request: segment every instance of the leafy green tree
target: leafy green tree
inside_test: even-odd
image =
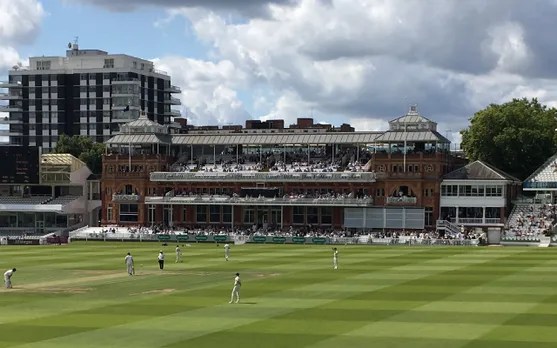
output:
[[[102,156],[105,152],[106,144],[93,142],[89,137],[83,136],[72,136],[72,137],[62,134],[58,140],[54,149],[54,153],[65,153],[70,154],[84,162],[93,173],[100,174],[102,171]]]
[[[541,104],[535,99],[516,99],[500,105],[492,104],[485,109],[476,112],[470,120],[470,127],[462,131],[462,142],[461,146],[470,161],[480,160],[492,165],[522,180],[526,179],[527,177],[557,151],[557,110]]]

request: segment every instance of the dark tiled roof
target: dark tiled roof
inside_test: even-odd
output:
[[[513,181],[520,182],[522,181],[492,166],[481,161],[475,161],[465,166],[447,174],[442,179],[457,180],[492,180]]]
[[[102,176],[101,174],[92,174],[86,179],[89,180],[101,180]]]

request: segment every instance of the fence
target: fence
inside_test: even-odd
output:
[[[475,246],[479,245],[479,239],[465,240],[429,239],[417,239],[409,237],[389,238],[375,238],[371,236],[347,237],[303,237],[267,236],[257,235],[255,236],[246,236],[246,243],[255,244],[307,244],[322,245],[326,244],[345,245],[352,244],[367,245],[418,245],[441,246]],[[179,234],[173,235],[163,234],[157,235],[153,234],[123,233],[82,233],[72,235],[71,240],[102,241],[124,241],[147,242],[159,242],[178,243],[183,242],[206,243],[233,243],[237,236],[233,235],[211,235]]]

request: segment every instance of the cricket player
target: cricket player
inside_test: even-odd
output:
[[[160,250],[158,257],[158,259],[159,269],[162,270],[164,269],[164,262],[165,256],[162,250]]]
[[[125,258],[125,263],[127,267],[127,271],[130,276],[133,275],[134,275],[135,271],[134,270],[134,262],[133,257],[132,257],[130,252],[128,252]]]
[[[338,269],[338,251],[336,247],[334,247],[333,250],[333,259],[334,269]]]
[[[224,246],[225,254],[225,260],[228,261],[229,257],[230,250],[230,246],[227,242]]]
[[[16,267],[5,272],[4,275],[5,284],[7,289],[11,289],[12,287],[12,285],[11,278],[16,271]]]
[[[234,286],[232,291],[230,304],[234,303],[234,298],[236,295],[236,303],[239,303],[240,301],[240,293],[241,285],[240,274],[236,272],[236,276],[234,282]]]
[[[180,262],[184,262],[183,261],[181,257],[182,256],[180,247],[178,246],[180,245],[177,245],[176,250],[176,263]]]

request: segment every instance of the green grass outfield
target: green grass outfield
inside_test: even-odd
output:
[[[156,259],[160,243],[121,243],[81,242],[63,246],[0,246],[0,268],[4,271],[14,266],[19,269],[13,278],[14,290],[0,290],[0,347],[43,348],[90,348],[94,347],[143,348],[173,347],[312,348],[372,347],[447,348],[467,347],[504,348],[557,348],[557,252],[553,248],[403,247],[339,246],[340,270],[333,270],[331,246],[249,245],[231,246],[231,260],[225,263],[222,246],[195,244],[183,250],[185,263],[175,264],[172,244],[164,248],[167,253],[167,268],[161,273],[157,268]],[[228,304],[235,271],[242,273],[242,304]],[[137,275],[133,278],[126,274],[123,258],[128,250],[134,255]]]

